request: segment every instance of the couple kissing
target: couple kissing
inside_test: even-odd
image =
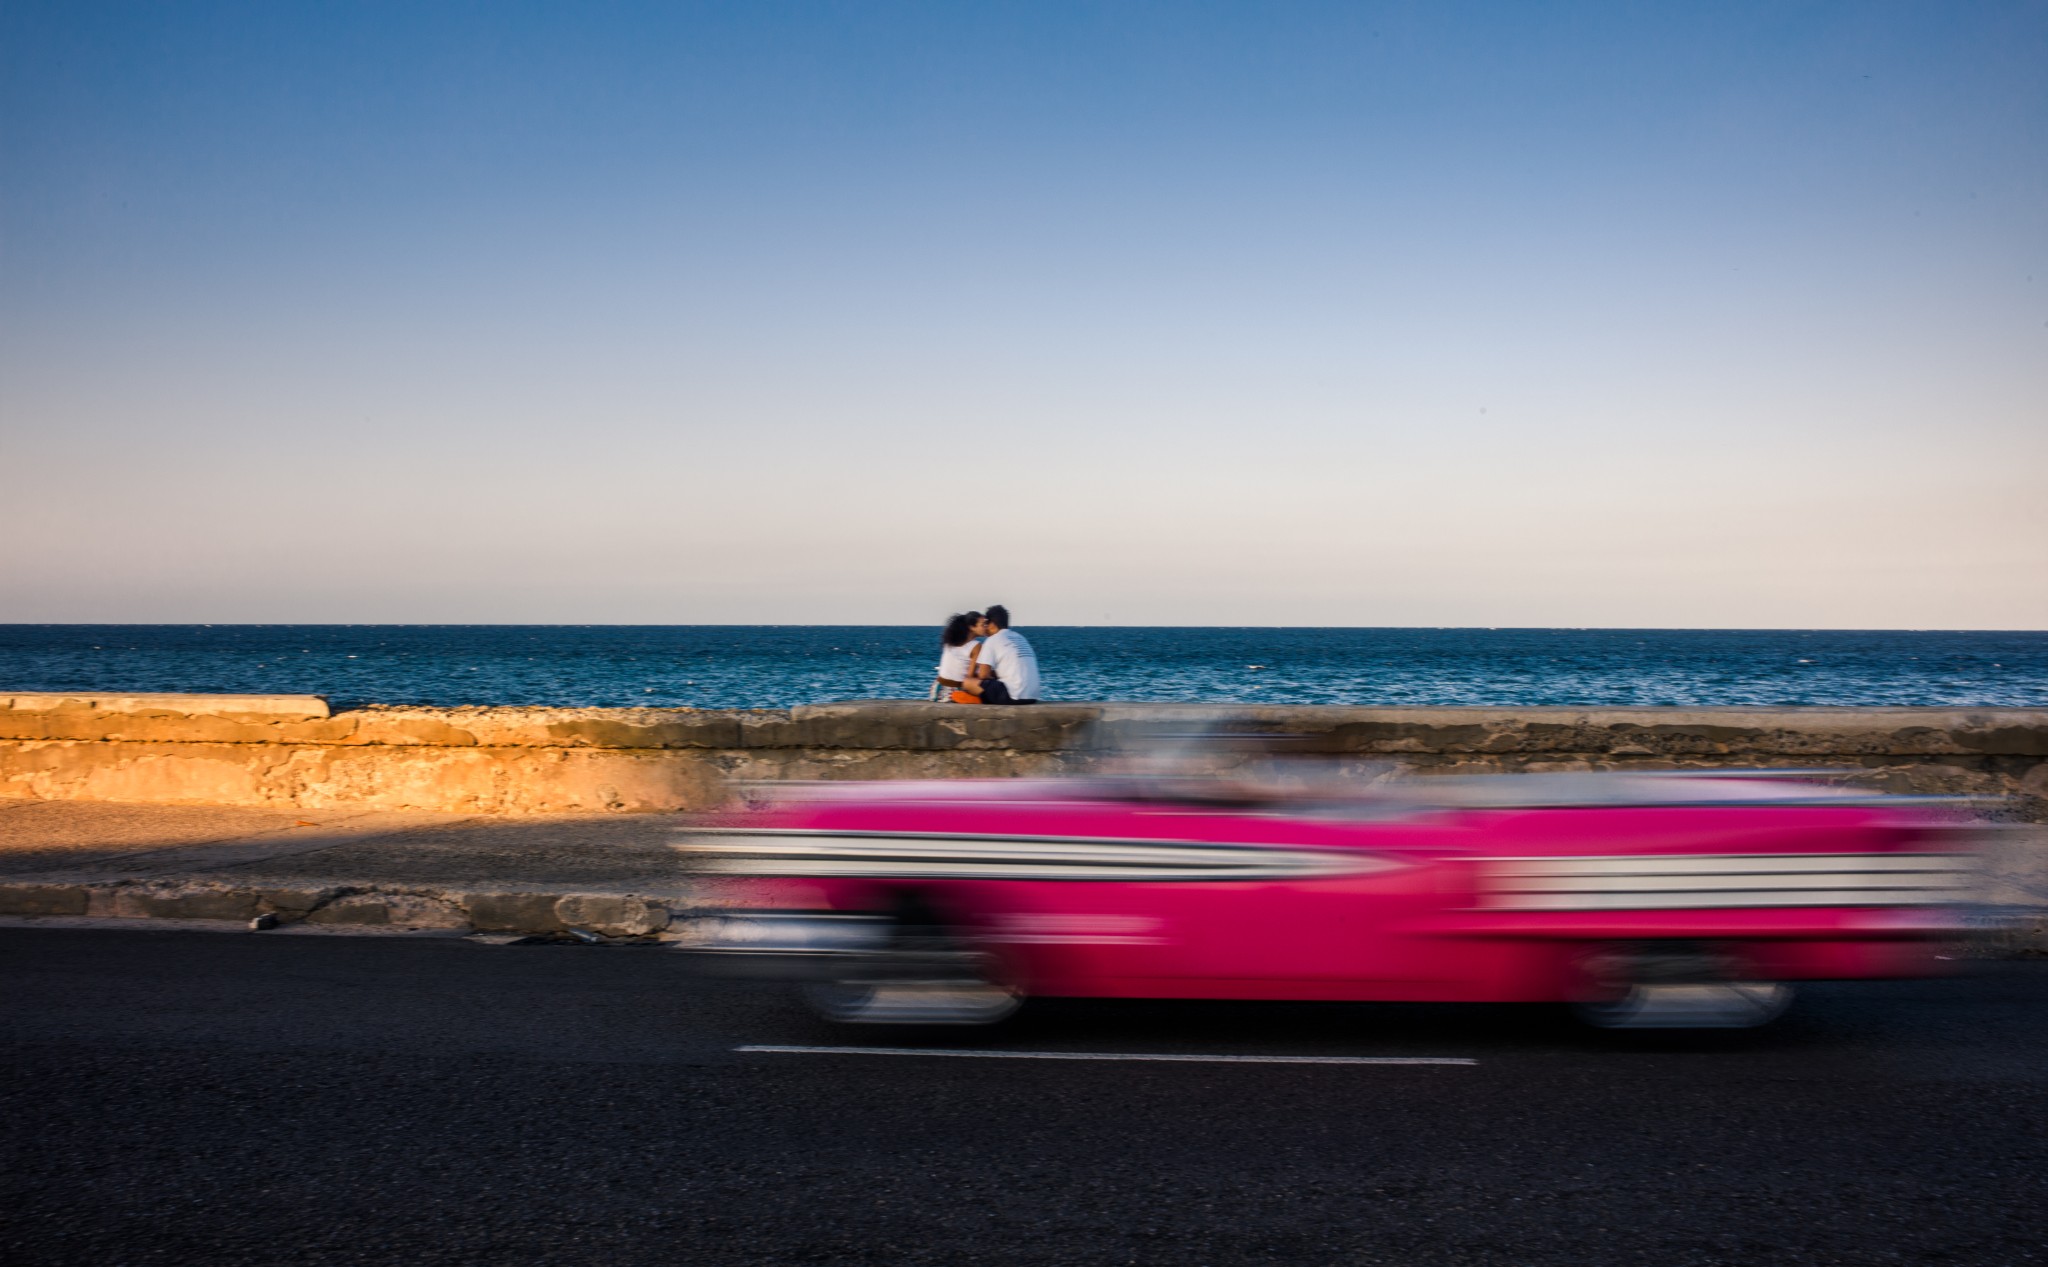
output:
[[[1035,704],[1039,701],[1040,680],[1035,651],[1023,635],[1010,628],[1008,608],[998,604],[981,611],[953,615],[943,629],[941,655],[931,698],[962,704],[1009,705]]]

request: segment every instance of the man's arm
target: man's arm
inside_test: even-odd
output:
[[[980,654],[974,665],[975,674],[984,679],[1000,677],[997,665],[1005,659],[1008,650],[998,639],[992,638],[983,644]]]

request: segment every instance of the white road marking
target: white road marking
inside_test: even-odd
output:
[[[737,1053],[765,1053],[894,1056],[1040,1060],[1355,1065],[1474,1066],[1480,1062],[1472,1058],[1427,1057],[1307,1056],[1033,1051],[835,1046],[748,1045],[734,1048]]]

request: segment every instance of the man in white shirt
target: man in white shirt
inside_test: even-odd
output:
[[[1035,651],[1023,636],[1009,628],[1009,614],[1003,605],[992,605],[985,610],[974,631],[985,639],[975,670],[981,681],[981,699],[983,704],[1036,704],[1039,698],[1040,678]]]

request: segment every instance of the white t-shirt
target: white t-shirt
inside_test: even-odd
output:
[[[1004,629],[997,632],[985,640],[980,659],[1008,689],[1013,700],[1034,700],[1040,698],[1040,676],[1034,649],[1022,635],[1013,630]]]
[[[965,681],[970,675],[971,653],[976,644],[973,640],[958,646],[942,646],[941,658],[936,671],[939,677],[957,682]]]

